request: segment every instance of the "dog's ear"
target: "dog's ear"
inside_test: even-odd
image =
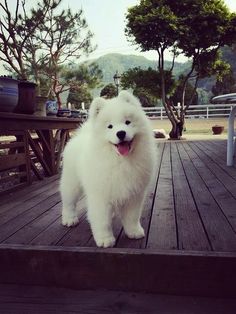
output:
[[[134,105],[140,107],[141,107],[141,104],[139,100],[134,95],[129,92],[125,90],[123,90],[119,93],[118,98],[119,98],[123,101],[124,101],[132,105]]]
[[[99,111],[101,110],[105,103],[105,101],[102,97],[98,97],[94,99],[91,104],[89,111],[89,117],[94,118],[98,115]]]

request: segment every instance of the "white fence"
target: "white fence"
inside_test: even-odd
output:
[[[208,104],[206,105],[195,105],[189,106],[185,116],[186,119],[207,119],[211,118],[228,117],[230,113],[232,108],[232,104]],[[165,111],[165,108],[161,107],[145,107],[144,109],[147,115],[152,119],[160,119],[162,120],[168,118]],[[180,111],[180,107],[177,106],[176,109]]]

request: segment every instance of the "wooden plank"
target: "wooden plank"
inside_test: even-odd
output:
[[[86,218],[86,213],[85,215],[86,207],[86,200],[84,197],[78,204],[78,211],[80,215],[80,219],[79,224],[71,228],[66,228],[69,230],[68,231],[56,244],[60,246],[86,246],[90,239],[92,235],[90,226]]]
[[[36,285],[65,287],[73,289],[91,289],[95,290],[102,289],[125,291],[176,294],[183,295],[193,295],[226,297],[236,297],[235,283],[236,279],[236,254],[228,253],[221,254],[208,252],[208,254],[196,252],[162,252],[139,249],[104,249],[52,247],[12,246],[6,245],[0,245],[0,259],[1,263],[0,278],[0,283],[31,284]]]
[[[147,244],[147,248],[158,249],[165,249],[165,250],[177,248],[177,239],[176,228],[175,213],[173,193],[172,178],[171,166],[170,157],[170,144],[166,143],[163,155],[157,187],[156,192],[153,208],[148,237]]]
[[[34,182],[29,186],[27,188],[12,192],[7,195],[1,197],[0,208],[0,212],[4,211],[5,207],[11,208],[13,203],[19,198],[24,198],[20,201],[23,201],[32,197],[36,194],[40,194],[41,190],[41,188],[45,190],[47,185],[53,182],[56,185],[59,178],[59,175],[55,175],[55,176],[44,178],[44,180],[40,182],[36,181]]]
[[[55,163],[55,147],[53,135],[53,131],[51,130],[43,130],[42,132],[45,139],[47,143],[47,145],[45,145],[43,141],[41,144],[42,144],[43,154],[43,158],[50,170],[51,174],[51,175],[56,174]],[[48,153],[48,149],[49,147],[49,151]]]
[[[196,144],[199,149],[203,152],[202,159],[204,159],[205,164],[207,161],[207,165],[215,175],[224,185],[227,190],[236,198],[236,179],[234,179],[228,171],[229,170],[225,171],[224,167],[229,168],[225,165],[223,166],[213,159],[212,160],[211,155],[209,156],[207,148],[204,145],[203,147],[197,142]]]
[[[48,117],[43,117],[32,115],[23,114],[19,114],[0,112],[0,117],[1,121],[0,126],[0,131],[3,135],[6,130],[12,130],[16,131],[29,130],[43,130],[66,129],[75,129],[79,127],[82,123],[81,119],[74,118],[52,117],[46,116]]]
[[[141,239],[136,240],[130,239],[125,235],[124,231],[122,231],[122,232],[117,240],[116,245],[116,247],[123,248],[121,247],[138,248],[142,248],[146,247],[147,237],[148,239],[149,226],[152,213],[153,205],[153,200],[155,193],[157,181],[159,174],[160,166],[164,149],[164,142],[158,142],[157,144],[156,157],[156,162],[152,180],[152,182],[151,182],[148,190],[146,200],[145,198],[144,208],[141,219],[141,224],[144,228],[146,237]]]
[[[29,185],[28,184],[27,182],[22,182],[22,183],[20,182],[19,184],[15,185],[12,186],[7,188],[7,189],[0,192],[0,197],[4,197],[7,193],[7,195],[12,192],[14,192],[19,189],[21,189]]]
[[[43,145],[45,149],[46,151],[47,149],[47,153],[50,153],[51,149],[47,140],[44,135],[44,132],[41,130],[36,130],[37,136],[38,134],[38,139]]]
[[[178,245],[179,249],[194,250],[205,250],[207,251],[212,250],[208,240],[197,209],[194,200],[187,180],[185,174],[177,149],[177,144],[173,142],[171,144],[172,174],[173,174],[173,183],[174,197],[176,217],[177,223],[178,241]]]
[[[56,158],[56,167],[55,171],[58,172],[60,167],[62,155],[65,145],[68,133],[68,131],[66,130],[60,130],[59,133],[60,131],[59,137],[59,141],[58,145],[59,145]]]
[[[179,152],[192,193],[199,211],[199,213],[203,223],[212,247],[216,251],[236,251],[236,235],[229,224],[227,220],[223,214],[220,208],[212,196],[204,182],[198,173],[196,169],[188,155],[184,149],[182,144],[179,142],[178,148]]]
[[[79,229],[75,230],[76,227],[73,227],[69,228],[62,225],[61,220],[61,216],[57,219],[51,224],[41,233],[30,242],[30,244],[37,245],[62,245],[64,241],[65,242],[67,241],[68,245],[69,245],[69,241],[71,241],[72,245],[76,245],[76,241],[80,241],[80,235],[81,233],[81,237],[87,237],[89,236],[83,233],[83,228],[80,228],[82,222],[85,218],[84,209],[85,202],[84,199],[79,201],[78,206],[78,210],[80,213],[80,221],[79,226],[78,224]]]
[[[198,148],[202,149],[208,156],[208,157],[212,159],[212,161],[219,165],[226,173],[234,179],[236,179],[236,168],[234,167],[228,167],[226,164],[226,148],[224,154],[218,147],[214,148],[212,146],[212,142],[208,141],[207,142],[203,141],[199,142],[199,141],[195,143],[200,147]]]
[[[32,182],[31,171],[30,156],[29,149],[28,134],[25,130],[21,136],[17,136],[17,141],[23,141],[24,143],[24,147],[20,148],[19,149],[20,154],[22,151],[25,155],[25,165],[23,165],[19,167],[19,171],[24,172],[25,170],[27,174],[26,181],[29,185]]]
[[[13,180],[18,179],[24,177],[28,176],[27,175],[27,173],[25,172],[19,172],[21,173],[16,173],[11,175],[5,176],[0,178],[0,184],[1,184],[12,181]]]
[[[57,204],[30,222],[14,233],[14,234],[4,241],[4,243],[19,244],[28,244],[36,237],[42,232],[52,223],[59,217],[61,216],[61,203],[57,203]]]
[[[36,143],[31,137],[29,133],[28,137],[31,148],[38,159],[38,160],[42,166],[46,174],[47,175],[51,176],[53,174],[51,169],[48,165],[44,158],[43,153],[38,143]]]
[[[235,314],[236,300],[227,298],[213,298],[185,296],[176,296],[153,294],[128,292],[114,291],[97,291],[91,290],[85,291],[79,290],[79,291],[63,288],[39,286],[31,285],[31,286],[0,284],[0,307],[3,313],[19,314],[20,313],[37,313],[50,314],[54,313],[101,314],[127,313],[132,314],[142,313],[155,314],[159,313],[178,314],[188,313],[195,314],[221,314],[225,313],[230,314]]]
[[[0,155],[0,171],[2,171],[9,170],[9,169],[17,167],[26,163],[25,153],[18,153],[17,154],[7,155]]]
[[[40,215],[47,211],[48,210],[59,202],[59,193],[55,193],[42,201],[33,207],[26,211],[25,211],[23,215],[19,215],[9,220],[2,225],[1,224],[0,235],[0,241],[4,241],[17,231]],[[2,217],[2,220],[4,220],[4,217]]]
[[[2,220],[6,221],[8,215],[12,215],[16,216],[17,214],[22,212],[22,207],[25,211],[26,210],[32,207],[48,197],[58,191],[58,182],[56,181],[57,182],[52,182],[48,184],[46,184],[40,188],[32,191],[27,187],[23,192],[23,195],[18,197],[16,196],[13,197],[14,193],[12,193],[12,200],[7,203],[3,204],[0,208],[0,226],[2,222]]]
[[[14,127],[9,129],[8,127],[3,127],[4,122],[1,119],[0,130],[0,136],[8,137],[13,138],[13,136],[22,135],[23,129],[18,130],[14,129]],[[0,117],[2,114],[2,112],[0,112]],[[11,112],[10,114],[12,114]]]
[[[15,148],[24,147],[24,142],[10,142],[8,143],[0,142],[0,149],[7,149],[11,148],[9,149]]]
[[[43,176],[40,171],[37,167],[32,159],[30,161],[31,168],[37,178],[37,179],[42,180],[43,180]]]
[[[212,195],[220,207],[230,224],[236,233],[236,210],[235,212],[236,204],[236,199],[228,191],[222,183],[215,174],[217,172],[214,166],[211,172],[212,163],[204,153],[193,143],[189,143],[184,145],[185,149],[190,157],[198,172],[204,181]]]

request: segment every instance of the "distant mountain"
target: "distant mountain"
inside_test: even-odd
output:
[[[126,55],[115,53],[107,54],[91,61],[96,62],[103,73],[103,78],[102,83],[105,87],[106,84],[113,83],[113,77],[117,70],[119,74],[121,74],[131,68],[138,67],[145,69],[150,67],[157,70],[157,60],[150,60],[142,56],[130,55]],[[222,58],[230,64],[231,64],[235,78],[236,76],[236,50],[234,50],[229,47],[225,47],[221,49],[222,53]],[[177,77],[181,74],[188,72],[192,62],[179,63],[181,62],[175,62],[175,66],[173,72],[174,76]],[[198,87],[210,92],[212,87],[215,83],[215,77],[210,77],[199,80]],[[167,69],[171,67],[171,61],[165,61],[165,68]],[[101,89],[102,88],[94,90],[93,96],[97,96]]]
[[[104,85],[109,83],[113,83],[113,77],[117,70],[119,74],[121,74],[131,68],[138,67],[145,69],[149,67],[156,69],[157,67],[157,60],[149,60],[142,56],[130,55],[126,55],[115,53],[107,54],[97,59],[91,60],[98,64],[99,68],[103,71],[103,81]],[[185,71],[189,67],[189,63],[180,63],[176,62],[173,73],[177,76]],[[171,61],[166,61],[165,64],[166,69],[171,68]]]

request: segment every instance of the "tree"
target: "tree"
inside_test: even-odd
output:
[[[95,63],[84,63],[76,67],[74,65],[70,65],[64,68],[60,73],[60,77],[61,87],[63,91],[69,90],[69,93],[67,102],[74,104],[76,108],[81,107],[81,103],[90,104],[92,97],[89,91],[100,86],[102,77],[102,72]]]
[[[161,77],[159,72],[149,67],[149,68],[145,70],[138,67],[130,69],[123,73],[121,77],[121,84],[122,88],[127,89],[132,88],[133,92],[140,100],[143,106],[145,107],[154,105],[156,103],[157,99],[161,97],[160,82]],[[167,92],[169,94],[173,93],[174,85],[174,80],[170,71],[165,71],[164,73]]]
[[[63,65],[65,64],[79,59],[82,54],[88,55],[90,53],[96,48],[91,45],[91,39],[93,35],[88,29],[86,21],[83,17],[83,11],[81,10],[73,14],[70,9],[64,9],[60,12],[56,14],[54,6],[50,6],[43,24],[40,25],[39,31],[36,35],[36,38],[39,42],[43,51],[47,58],[43,60],[43,66],[39,64],[41,73],[47,76],[51,82],[51,89],[56,98],[59,105],[61,104],[60,95],[64,90],[65,83],[60,81],[60,73]],[[61,4],[62,0],[58,0],[58,6]],[[34,45],[30,46],[34,49]]]
[[[35,9],[31,9],[30,13],[26,13],[25,5],[25,1],[16,0],[15,13],[12,13],[8,6],[7,0],[5,0],[0,3],[0,59],[3,63],[5,67],[8,71],[14,71],[17,75],[19,79],[26,80],[28,76],[28,71],[27,67],[29,66],[29,59],[27,47],[27,42],[33,37],[35,32],[40,25],[43,24],[44,19],[49,9],[50,4],[51,0],[42,0],[42,2],[38,3]],[[56,5],[56,1],[53,1],[54,5]]]
[[[176,107],[178,103],[180,104],[182,100],[182,94],[185,77],[184,75],[181,75],[178,80],[176,88],[173,94],[174,95],[171,95],[170,99],[173,103]],[[196,91],[190,82],[187,82],[185,90],[185,100],[187,103],[191,105],[192,104],[196,105],[198,102],[198,95]]]
[[[236,91],[236,81],[233,75],[233,73],[231,69],[230,72],[224,75],[221,79],[219,78],[217,79],[215,84],[212,88],[213,97],[214,96],[220,95],[222,94],[235,93]]]
[[[64,65],[79,59],[82,54],[88,55],[96,48],[92,46],[91,41],[93,34],[88,30],[88,26],[83,16],[82,9],[74,13],[69,9],[60,9],[61,0],[41,0],[37,5],[36,9],[31,9],[29,15],[26,11],[25,6],[25,0],[17,0],[16,6],[14,14],[10,11],[6,0],[0,6],[3,12],[3,18],[0,19],[0,26],[1,30],[0,39],[0,60],[4,61],[9,66],[17,73],[20,78],[25,79],[32,77],[38,85],[39,93],[41,88],[41,83],[47,81],[44,87],[48,87],[50,92],[55,96],[60,107],[61,104],[60,95],[63,91],[64,83],[60,81]]]
[[[235,15],[230,13],[227,8],[221,0],[185,0],[181,1],[161,0],[141,0],[139,4],[129,9],[127,16],[126,35],[131,39],[134,44],[138,44],[143,51],[156,50],[158,57],[158,68],[161,78],[160,88],[162,101],[169,119],[172,125],[172,129],[170,133],[170,138],[180,138],[184,122],[185,113],[189,105],[185,100],[185,95],[188,81],[194,79],[194,89],[197,88],[198,79],[209,74],[208,69],[212,73],[219,70],[220,66],[218,50],[222,46],[235,40]],[[164,62],[165,60],[165,53],[170,49],[173,54],[173,58],[172,67],[168,70],[172,72],[174,65],[176,56],[181,53],[192,60],[192,65],[190,70],[185,76],[182,87],[181,108],[180,115],[169,98],[166,91]]]
[[[108,84],[101,90],[100,95],[101,97],[108,98],[108,99],[113,98],[117,96],[117,89],[115,85],[111,83],[109,84]]]
[[[84,103],[85,108],[89,108],[89,104],[91,103],[92,99],[91,93],[86,85],[81,85],[79,89],[77,89],[71,88],[67,99],[67,103],[71,103],[76,109],[81,109],[82,107],[82,103]]]

